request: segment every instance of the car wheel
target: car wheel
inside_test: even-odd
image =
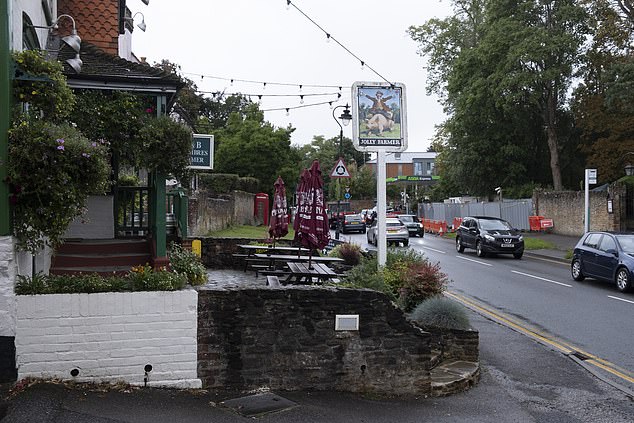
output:
[[[409,244],[409,240],[405,240],[404,239],[403,244],[404,247],[408,247]]]
[[[581,263],[578,259],[574,259],[571,266],[571,270],[572,278],[576,281],[583,281],[585,278],[581,269]]]
[[[366,228],[363,228],[362,233],[365,234],[367,230]]]
[[[482,244],[481,241],[478,240],[476,243],[476,253],[478,257],[482,257],[481,258],[486,256],[486,254],[482,248]]]
[[[617,289],[621,292],[627,292],[631,289],[632,285],[629,273],[627,269],[622,267],[622,268],[618,269],[617,273],[616,278]]]
[[[460,237],[456,237],[456,248],[457,252],[462,253],[463,253],[465,248],[464,245],[463,245]]]
[[[523,252],[518,252],[520,253],[513,253],[513,257],[516,259],[521,259],[523,255]]]

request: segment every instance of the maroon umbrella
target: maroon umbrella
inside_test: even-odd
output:
[[[283,237],[288,234],[288,220],[287,205],[285,185],[281,177],[278,178],[274,185],[275,189],[273,202],[273,206],[271,212],[271,219],[269,229],[269,234],[272,239],[273,237],[273,245],[275,245],[275,240]]]
[[[323,190],[323,184],[319,162],[315,159],[310,169],[302,174],[302,182],[306,182],[303,187],[298,187],[298,214],[295,224],[296,229],[295,238],[301,245],[311,250],[316,249],[322,250],[328,243],[330,235],[328,221],[325,209],[324,195]],[[311,261],[312,255],[309,255],[309,268],[311,268]]]

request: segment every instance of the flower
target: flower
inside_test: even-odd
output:
[[[89,158],[90,156],[90,154],[84,153],[82,153],[82,156],[86,158]]]
[[[66,143],[65,142],[65,140],[60,138],[61,139],[57,139],[56,142],[61,145],[62,144]]]
[[[57,148],[57,150],[59,150],[64,151],[65,149],[63,145],[59,145]]]

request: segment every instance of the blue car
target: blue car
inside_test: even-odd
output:
[[[615,283],[619,291],[626,292],[632,290],[632,275],[634,271],[634,234],[628,233],[617,233],[592,231],[587,233],[582,237],[574,248],[571,266],[571,272],[574,280],[581,281],[586,277],[590,277]]]

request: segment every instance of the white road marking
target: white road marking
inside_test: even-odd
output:
[[[525,276],[540,280],[559,285],[571,288],[573,286],[571,285],[555,281],[537,276],[517,271],[513,270],[510,272]]]
[[[457,255],[454,257],[461,259],[469,261],[482,265],[489,266],[494,266],[491,264],[487,263],[472,259],[462,256]]]
[[[429,250],[443,254],[446,254],[446,251],[444,251],[432,248],[421,244],[420,246],[421,248]]]
[[[608,298],[609,298],[625,302],[629,303],[634,304],[634,301],[628,300],[621,298],[612,296],[608,296]]]

